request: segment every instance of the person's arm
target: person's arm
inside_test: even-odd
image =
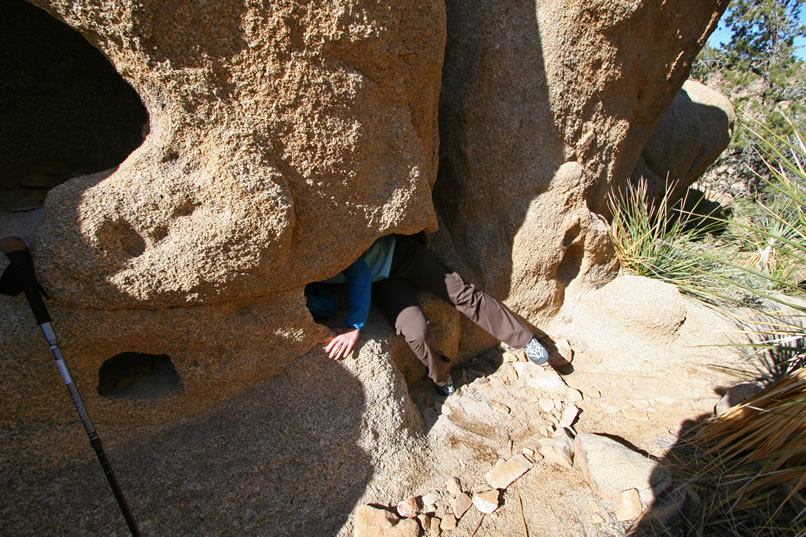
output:
[[[360,331],[364,326],[369,314],[371,299],[371,274],[369,268],[361,257],[343,271],[348,281],[348,311],[346,319],[347,328],[336,331],[338,335],[324,348],[330,359],[338,359],[348,356],[354,348],[359,338]]]

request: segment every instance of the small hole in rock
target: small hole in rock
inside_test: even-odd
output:
[[[106,360],[99,370],[99,383],[97,388],[99,395],[115,398],[158,398],[181,390],[181,380],[169,356],[165,355],[154,355],[132,352],[124,352]]]

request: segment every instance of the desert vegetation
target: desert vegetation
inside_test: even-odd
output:
[[[735,0],[723,20],[733,34],[729,43],[719,48],[706,47],[699,57],[692,74],[731,97],[739,119],[731,144],[703,180],[682,199],[649,199],[643,182],[609,197],[614,218],[611,233],[623,270],[669,282],[694,299],[703,301],[734,318],[754,343],[747,346],[746,361],[736,366],[737,377],[763,384],[764,390],[724,414],[698,422],[681,437],[681,448],[669,456],[682,485],[696,491],[701,503],[696,513],[688,513],[686,535],[806,535],[806,329],[806,145],[804,141],[806,81],[804,63],[794,47],[795,38],[805,34],[799,20],[801,1],[757,1]]]

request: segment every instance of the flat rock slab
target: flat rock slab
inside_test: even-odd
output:
[[[642,502],[646,505],[650,504],[658,494],[671,485],[671,476],[667,470],[657,466],[656,462],[608,437],[595,434],[581,434],[576,437],[575,443],[574,464],[595,493],[604,498],[615,498],[623,491],[634,488],[638,490]]]
[[[513,482],[534,466],[524,455],[520,454],[506,461],[500,460],[492,470],[485,475],[486,480],[494,489],[505,489]]]

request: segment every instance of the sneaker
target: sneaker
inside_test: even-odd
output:
[[[548,352],[538,340],[534,336],[524,348],[525,353],[529,360],[538,365],[544,365],[548,362],[549,358]]]
[[[445,385],[436,385],[437,392],[444,396],[449,396],[455,392],[455,388],[453,380],[450,376],[448,380]]]

